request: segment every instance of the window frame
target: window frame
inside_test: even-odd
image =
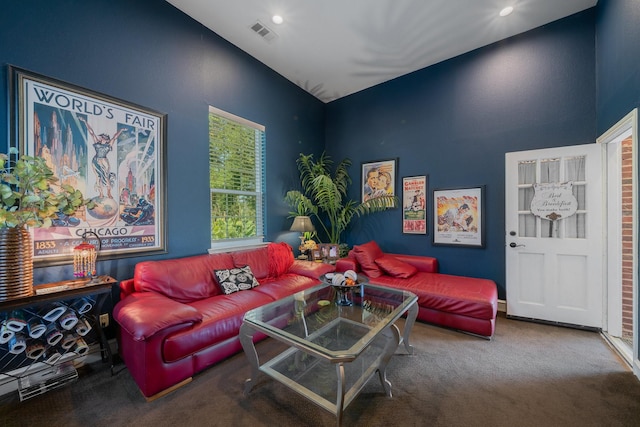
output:
[[[209,200],[210,214],[209,230],[211,242],[211,247],[208,253],[215,253],[263,246],[266,245],[263,238],[266,234],[266,208],[265,204],[266,182],[266,130],[265,126],[235,115],[215,107],[209,106],[207,123],[209,123],[209,118],[212,114],[246,127],[259,131],[262,135],[262,143],[261,147],[256,147],[256,159],[255,170],[257,183],[255,191],[226,190],[218,192],[228,194],[246,194],[256,197],[256,235],[251,237],[231,238],[216,240],[213,239],[212,230],[213,224],[212,197],[216,192],[216,188],[211,187],[211,183],[209,184],[210,196]],[[209,150],[211,145],[211,139],[209,139]],[[211,164],[209,161],[209,167],[211,170]]]

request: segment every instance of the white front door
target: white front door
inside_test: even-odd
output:
[[[601,328],[603,304],[603,248],[602,225],[603,211],[601,149],[600,143],[529,151],[506,153],[505,203],[506,209],[506,289],[507,315],[580,326]]]

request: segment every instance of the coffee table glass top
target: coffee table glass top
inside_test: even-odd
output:
[[[354,360],[369,345],[382,330],[395,322],[418,298],[410,292],[368,284],[359,284],[348,290],[347,296],[352,305],[337,305],[335,299],[345,297],[338,294],[340,290],[328,285],[320,285],[247,312],[244,318],[245,322],[275,338],[280,339],[294,346],[299,346],[335,363]]]

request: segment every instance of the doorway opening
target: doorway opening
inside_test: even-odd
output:
[[[606,148],[605,174],[607,185],[606,214],[607,260],[606,294],[604,299],[606,302],[603,334],[633,369],[636,376],[640,377],[640,364],[638,360],[638,336],[637,313],[638,300],[637,245],[638,224],[637,185],[637,109],[629,114],[598,139]]]

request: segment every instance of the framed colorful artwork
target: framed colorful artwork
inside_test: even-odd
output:
[[[426,198],[427,186],[427,176],[403,177],[402,194],[402,207],[403,211],[402,222],[402,232],[405,234],[427,234],[427,202]]]
[[[382,196],[389,196],[394,197],[397,195],[395,190],[397,178],[397,171],[398,159],[375,161],[362,163],[361,197],[362,203]],[[394,202],[388,202],[388,207],[395,207]]]
[[[90,209],[82,208],[71,216],[59,214],[52,227],[31,229],[34,263],[39,265],[71,262],[73,248],[81,242],[83,234],[95,233],[100,241],[99,259],[166,252],[166,206],[165,171],[166,115],[131,103],[9,65],[11,103],[12,139],[21,154],[43,157],[61,184],[68,184],[81,191],[84,197],[93,201],[94,207]]]
[[[478,247],[484,247],[485,243],[484,216],[484,185],[476,187],[434,190],[433,195],[433,245],[439,245]]]

